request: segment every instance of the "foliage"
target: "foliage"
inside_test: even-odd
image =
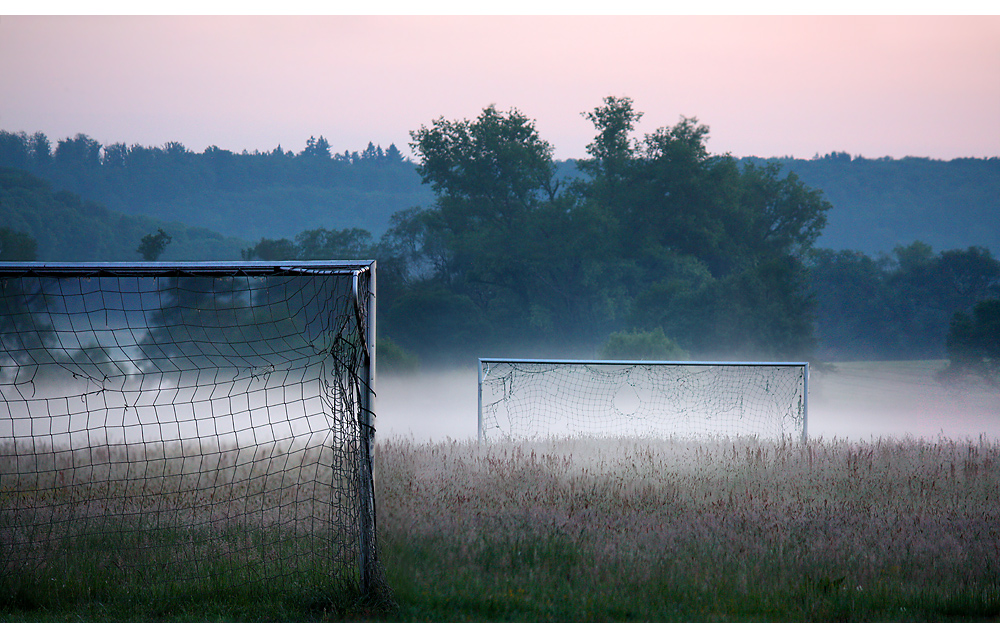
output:
[[[243,242],[197,227],[188,227],[178,223],[163,223],[151,218],[121,214],[67,191],[55,191],[48,182],[22,170],[0,167],[0,225],[21,236],[27,235],[34,239],[37,247],[35,257],[44,261],[131,261],[137,258],[136,248],[145,236],[161,229],[172,238],[170,255],[176,261],[205,260],[232,260],[238,255]]]
[[[393,232],[398,245],[407,246],[410,264],[424,264],[421,278],[435,285],[410,291],[408,297],[444,290],[468,300],[468,307],[490,324],[495,345],[504,348],[563,350],[584,344],[594,348],[611,333],[631,329],[669,332],[684,349],[704,352],[806,357],[812,346],[811,305],[803,290],[802,259],[822,229],[828,204],[793,175],[780,176],[777,165],[740,167],[731,157],[710,155],[705,146],[709,128],[687,117],[638,141],[629,137],[640,116],[629,98],[610,97],[585,117],[597,127],[590,158],[577,163],[584,177],[566,181],[557,179],[550,145],[539,138],[534,123],[515,109],[503,113],[490,105],[474,121],[438,119],[414,132],[413,150],[421,162],[418,171],[438,196],[434,206],[409,214]],[[413,347],[449,347],[443,343],[423,341]]]
[[[254,246],[241,252],[242,257],[247,260],[282,261],[305,260],[343,260],[373,258],[374,254],[374,246],[371,235],[368,231],[356,228],[337,230],[328,230],[323,227],[299,233],[293,242],[287,239],[274,240],[263,238]]]
[[[997,203],[1000,199],[1000,157],[941,160],[918,157],[890,158],[867,158],[840,152],[808,159],[776,158],[783,173],[794,172],[806,183],[820,190],[832,205],[827,226],[816,243],[818,247],[835,250],[855,250],[871,255],[891,252],[895,246],[911,244],[919,240],[944,250],[958,249],[973,245],[984,246],[996,253],[1000,250],[1000,225],[996,224]],[[741,162],[760,162],[754,158],[744,158]]]
[[[156,234],[149,234],[142,237],[140,244],[136,251],[141,255],[145,261],[156,261],[173,238],[160,227]]]
[[[429,358],[448,358],[456,353],[466,353],[490,341],[491,334],[489,322],[472,300],[468,296],[452,292],[441,286],[423,287],[419,286],[397,298],[388,310],[386,320],[379,323],[389,325],[387,332],[401,345],[416,352],[423,360],[425,353],[430,353]]]
[[[386,373],[391,374],[406,374],[416,372],[419,368],[419,357],[407,351],[387,337],[378,337],[377,342],[377,367],[380,374]]]
[[[55,189],[27,174],[0,168],[0,225],[18,235],[1,238],[9,255],[12,238],[30,256],[26,235],[37,242],[34,258],[61,261],[129,261],[143,237],[161,228],[173,238],[168,255],[173,260],[378,258],[380,327],[423,358],[481,355],[483,348],[534,356],[592,352],[614,331],[660,329],[698,357],[811,358],[945,357],[945,339],[951,317],[996,294],[997,263],[988,250],[1000,246],[994,218],[1000,159],[861,158],[838,152],[808,160],[743,158],[708,153],[708,127],[691,117],[639,137],[633,131],[644,116],[628,97],[608,97],[582,116],[596,128],[587,158],[557,162],[534,122],[515,108],[504,112],[491,105],[473,120],[438,119],[412,132],[415,164],[393,147],[337,152],[324,136],[310,137],[302,151],[234,152],[211,146],[198,154],[173,141],[158,147],[99,143],[83,134],[52,142],[42,133],[0,133],[0,166],[24,169],[55,184]],[[462,339],[427,340],[434,328],[417,326],[404,312],[422,294],[434,298],[443,289],[451,295],[447,323],[472,328]],[[188,228],[173,218],[213,229]],[[221,237],[219,229],[245,240]]]
[[[360,226],[373,233],[383,233],[394,211],[431,201],[431,192],[422,186],[414,167],[392,144],[387,149],[371,144],[362,152],[333,153],[332,144],[322,136],[310,138],[299,154],[278,147],[268,152],[234,152],[211,145],[199,154],[174,141],[159,147],[114,143],[105,146],[84,134],[58,141],[54,148],[43,133],[28,134],[0,131],[0,166],[25,170],[52,183],[57,190],[66,190],[125,214],[152,217],[178,240],[171,227],[179,225],[197,226],[246,241],[259,237],[290,237],[300,232],[323,225],[341,228]]]
[[[876,258],[854,251],[814,250],[809,257],[809,290],[815,296],[817,307],[817,338],[822,345],[821,356],[835,360],[870,359],[882,360],[944,358],[950,321],[956,313],[968,313],[980,301],[1000,295],[1000,264],[987,249],[980,247],[948,250],[935,254],[931,246],[921,241],[905,246],[897,246],[891,255],[882,255]]]
[[[950,361],[949,366],[941,375],[946,379],[951,379],[965,375],[976,375],[992,385],[1000,386],[1000,298],[982,300],[974,306],[971,313],[957,312],[952,319],[947,339],[947,348]]]
[[[599,357],[603,359],[616,360],[676,361],[685,360],[689,358],[687,353],[665,335],[661,326],[649,331],[643,331],[635,330],[612,333],[599,352]]]
[[[37,242],[31,235],[22,232],[18,232],[3,226],[0,230],[0,261],[35,261],[37,258]]]

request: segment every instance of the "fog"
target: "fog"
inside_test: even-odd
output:
[[[832,370],[811,368],[808,413],[808,434],[810,438],[839,439],[862,441],[881,438],[966,439],[984,438],[1000,442],[1000,391],[972,381],[957,386],[944,386],[933,375],[948,364],[944,361],[923,362],[869,362],[832,364]],[[418,442],[475,439],[478,435],[477,367],[472,365],[445,370],[436,370],[410,375],[383,375],[378,378],[375,407],[377,437],[409,437]]]
[[[292,443],[327,432],[331,426],[316,387],[318,375],[290,379],[279,373],[252,379],[239,375],[224,380],[217,376],[200,380],[211,382],[201,388],[195,381],[163,375],[155,384],[151,376],[111,392],[83,378],[51,385],[40,381],[20,386],[3,386],[4,402],[0,412],[0,439],[30,437],[36,442],[77,447],[120,442],[154,442],[212,438],[221,443],[255,444],[274,440]],[[1000,391],[980,383],[944,386],[933,377],[947,362],[836,363],[832,369],[811,369],[808,408],[808,437],[860,441],[882,438],[977,439],[1000,440]],[[477,367],[471,365],[407,375],[382,374],[376,379],[375,422],[378,438],[408,438],[416,442],[465,441],[478,438]]]
[[[1000,440],[1000,388],[991,388],[972,379],[957,385],[943,385],[934,378],[934,374],[947,366],[947,361],[923,361],[919,362],[878,362],[834,363],[832,371],[814,371],[811,375],[808,430],[810,437],[843,438],[854,440],[913,437],[934,440],[939,438]]]
[[[478,369],[474,365],[407,375],[382,375],[377,378],[375,406],[377,437],[409,437],[418,442],[474,439],[478,438]]]

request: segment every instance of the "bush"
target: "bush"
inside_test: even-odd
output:
[[[419,368],[419,357],[407,351],[387,337],[379,337],[376,342],[377,353],[376,365],[379,373],[413,373]]]
[[[599,357],[603,359],[622,360],[675,361],[688,359],[689,355],[672,340],[666,336],[662,328],[658,327],[650,331],[622,331],[611,334],[599,352]]]
[[[987,299],[976,304],[971,314],[957,312],[952,319],[947,340],[947,348],[950,361],[948,368],[941,372],[939,378],[944,381],[951,380],[967,375],[979,376],[992,385],[1000,385],[1000,299]]]

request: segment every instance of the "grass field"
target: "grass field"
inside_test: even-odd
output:
[[[527,446],[390,442],[380,446],[381,526],[386,564],[399,606],[398,617],[409,620],[702,621],[877,621],[998,620],[1000,611],[1000,448],[988,442],[906,441],[857,444],[815,441],[802,445],[739,440],[700,441],[567,441]]]
[[[0,586],[0,618],[18,622],[107,621],[563,621],[1000,621],[1000,443],[988,437],[872,438],[864,441],[814,437],[808,443],[734,439],[696,440],[572,439],[480,446],[470,441],[421,442],[394,435],[380,439],[375,449],[378,527],[384,568],[393,596],[391,606],[333,587],[323,576],[329,565],[306,537],[259,539],[257,547],[271,547],[272,555],[253,555],[264,570],[276,556],[292,556],[294,566],[258,588],[232,576],[224,557],[207,554],[192,562],[170,554],[191,546],[174,531],[134,536],[133,550],[156,548],[160,571],[126,569],[136,559],[123,551],[120,534],[65,537],[58,553],[29,563],[4,555]],[[233,471],[199,475],[199,500],[257,479],[261,468],[278,464],[290,481],[276,480],[281,490],[255,490],[251,508],[290,517],[297,502],[290,478],[307,470],[312,491],[324,480],[321,460],[272,448],[251,453],[252,462],[226,464]],[[12,500],[9,468],[0,477],[0,524],[5,525],[34,498],[43,501],[66,489],[56,471],[40,489]],[[146,480],[144,488],[184,502],[183,476],[163,463],[143,466],[143,472],[173,475],[172,481]],[[225,547],[226,535],[209,526],[195,532]],[[171,579],[185,564],[210,577]],[[212,523],[212,505],[202,501],[191,512]],[[106,499],[116,491],[113,481],[100,484]],[[841,391],[835,383],[826,384],[827,401]],[[237,530],[230,546],[254,530]]]

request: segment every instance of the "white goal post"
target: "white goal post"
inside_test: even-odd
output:
[[[549,360],[483,358],[479,360],[479,441],[484,442],[500,439],[524,439],[569,436],[651,437],[750,436],[807,439],[809,365],[805,362],[748,362]]]
[[[0,263],[0,570],[7,576],[20,570],[69,569],[71,554],[95,545],[113,547],[120,570],[113,577],[146,589],[189,581],[221,586],[346,586],[369,594],[384,586],[376,542],[372,450],[374,432],[375,334],[375,260],[355,261],[132,263]]]

